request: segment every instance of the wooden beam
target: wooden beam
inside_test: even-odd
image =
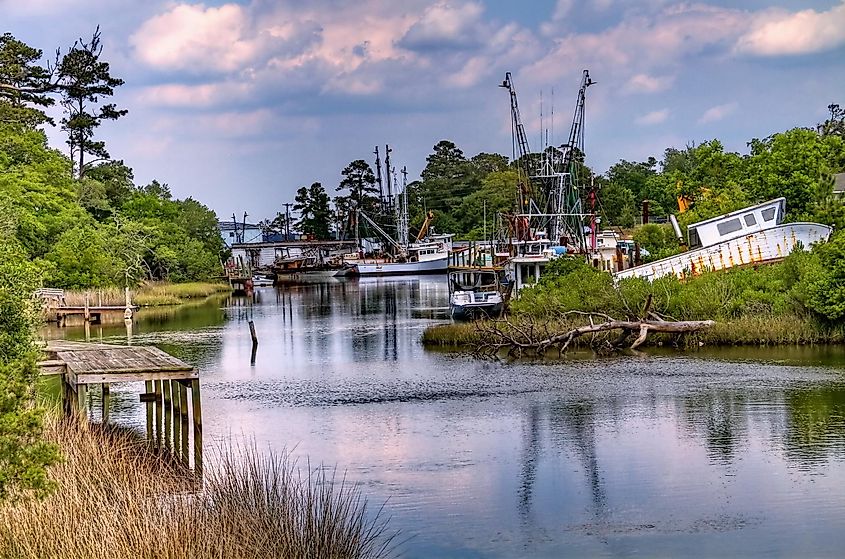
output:
[[[182,454],[182,459],[187,467],[190,461],[189,450],[189,429],[188,400],[187,393],[188,387],[185,380],[179,380],[176,382],[179,387],[180,413],[181,414],[180,421],[181,424],[180,428],[182,436],[181,448]]]
[[[147,436],[149,440],[153,440],[153,403],[147,400],[146,407],[146,418]],[[146,393],[153,393],[154,390],[153,381],[147,380],[145,384]]]
[[[65,374],[66,370],[66,364],[64,361],[56,359],[50,359],[37,362],[37,366],[39,367],[41,376],[47,375]]]
[[[203,436],[200,387],[199,378],[191,381],[192,402],[194,437],[194,469],[197,475],[201,477],[203,468],[202,457]]]
[[[163,402],[164,410],[164,445],[169,451],[171,441],[170,437],[171,433],[172,411],[171,404],[171,381],[167,380],[163,380],[162,383]]]
[[[173,409],[172,425],[173,429],[173,449],[176,456],[179,457],[181,452],[182,439],[181,426],[181,401],[180,394],[181,384],[176,381],[170,381],[171,389],[171,394]]]
[[[189,381],[200,377],[194,369],[190,371],[162,371],[130,373],[90,373],[74,375],[75,384],[92,384],[124,382],[155,381],[185,380]]]
[[[77,398],[78,408],[81,413],[82,417],[87,417],[87,397],[88,391],[86,385],[82,385],[77,387]]]
[[[156,447],[160,447],[162,439],[162,407],[161,403],[162,385],[162,380],[154,380],[154,392],[156,393],[157,399],[155,406],[155,427]]]
[[[110,388],[108,383],[104,383],[102,386],[102,423],[107,424],[109,420],[110,396]]]

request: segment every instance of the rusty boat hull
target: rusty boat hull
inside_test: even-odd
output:
[[[695,249],[676,255],[614,273],[614,277],[618,279],[637,277],[651,280],[670,275],[680,278],[695,276],[707,271],[716,271],[741,266],[772,263],[783,259],[799,246],[808,251],[813,244],[827,240],[831,233],[831,228],[822,224],[805,222],[797,222],[778,225],[709,246]]]

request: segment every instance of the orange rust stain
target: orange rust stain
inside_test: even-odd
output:
[[[757,248],[757,253],[758,261],[762,261],[763,259],[763,258],[760,245]]]
[[[719,253],[720,269],[724,269],[725,267],[724,260],[724,256],[722,252],[720,251]]]
[[[781,258],[782,256],[782,251],[780,243],[777,243],[776,246],[777,257]]]

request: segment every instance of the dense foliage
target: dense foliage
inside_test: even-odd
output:
[[[638,278],[623,279],[615,282],[611,275],[591,267],[579,259],[561,259],[551,262],[537,286],[522,292],[519,300],[514,303],[514,310],[536,316],[547,316],[574,310],[606,313],[619,317],[639,317],[648,296],[653,296],[652,309],[666,316],[681,320],[706,320],[728,321],[745,317],[795,317],[810,318],[822,324],[832,324],[845,318],[845,233],[839,232],[827,243],[815,245],[811,253],[797,250],[781,263],[757,268],[744,268],[704,274],[681,281],[673,275],[650,281]]]
[[[0,206],[0,500],[24,492],[42,494],[50,488],[45,468],[58,459],[56,447],[41,441],[43,410],[35,405],[34,384],[38,374],[32,345],[35,315],[31,293],[37,280],[37,270],[25,257],[24,252],[14,237],[14,218],[6,204]]]
[[[0,123],[0,197],[7,206],[12,235],[26,259],[33,263],[45,286],[69,288],[134,285],[145,279],[181,281],[206,279],[217,274],[222,243],[215,214],[194,199],[174,200],[166,184],[135,185],[133,171],[121,161],[110,161],[104,144],[93,139],[93,132],[102,120],[112,119],[124,113],[107,104],[91,114],[88,107],[123,83],[109,75],[108,64],[100,60],[99,33],[88,43],[76,43],[64,57],[56,70],[58,76],[35,64],[42,54],[6,34],[0,40]],[[63,120],[76,161],[77,173],[69,157],[48,146],[46,134],[38,126],[50,121],[39,109],[54,102],[51,96],[61,94],[67,117]],[[84,153],[100,159],[98,164],[84,160]]]

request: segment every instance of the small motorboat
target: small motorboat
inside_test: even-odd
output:
[[[456,320],[469,320],[488,317],[493,318],[499,316],[504,308],[504,298],[502,293],[500,277],[501,270],[493,268],[465,268],[449,272],[450,304],[450,316]]]

